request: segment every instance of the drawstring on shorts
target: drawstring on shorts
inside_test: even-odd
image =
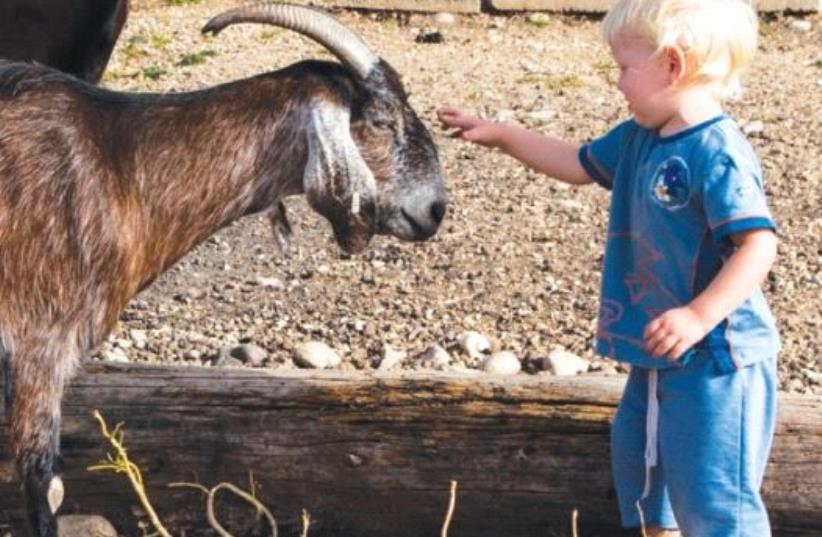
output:
[[[650,496],[651,486],[652,469],[658,465],[658,443],[659,421],[658,378],[658,369],[650,369],[648,376],[648,399],[646,421],[646,445],[644,457],[645,465],[645,482],[643,492],[641,496],[635,503],[640,518],[640,522],[644,533],[645,522],[641,502]]]

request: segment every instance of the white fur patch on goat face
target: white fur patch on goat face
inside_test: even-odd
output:
[[[362,200],[376,200],[376,183],[374,175],[363,158],[350,133],[350,114],[348,110],[330,103],[317,103],[311,110],[308,141],[309,151],[308,161],[303,177],[305,191],[309,198],[319,202],[330,201],[341,204],[350,203],[350,214],[358,215]]]

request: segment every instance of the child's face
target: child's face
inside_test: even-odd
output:
[[[612,54],[620,70],[618,88],[627,101],[630,111],[641,126],[652,129],[660,128],[675,114],[675,104],[673,99],[675,79],[672,75],[670,61],[664,53],[657,53],[654,47],[643,38],[625,36],[617,39],[611,44]]]

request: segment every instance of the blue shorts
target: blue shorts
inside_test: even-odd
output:
[[[681,530],[686,537],[769,537],[771,533],[767,512],[760,496],[760,489],[774,433],[776,413],[777,379],[775,358],[763,360],[731,373],[722,373],[710,352],[697,352],[686,366],[659,370],[632,368],[611,432],[613,472],[623,526],[630,527],[649,526]]]

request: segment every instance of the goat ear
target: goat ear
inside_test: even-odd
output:
[[[361,200],[373,200],[376,196],[376,183],[372,172],[364,160],[350,133],[350,116],[348,110],[338,106],[324,103],[318,105],[312,110],[308,133],[308,142],[309,154],[303,180],[303,186],[310,204],[327,217],[331,217],[331,211],[340,217],[340,213],[357,213],[357,207]]]

